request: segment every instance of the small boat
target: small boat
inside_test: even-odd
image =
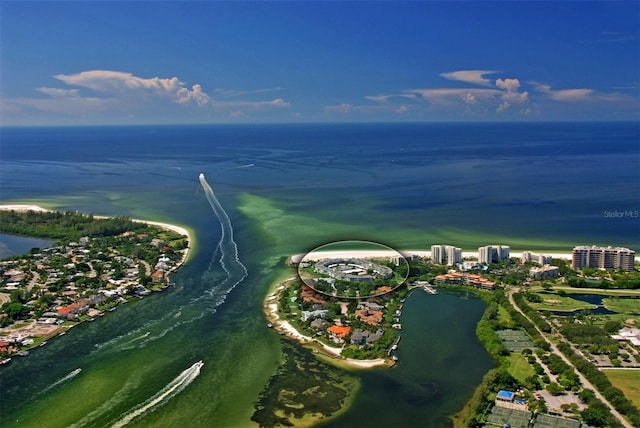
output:
[[[8,364],[11,360],[11,359],[12,358],[9,357],[5,358],[1,360],[0,361],[0,365],[4,365]]]
[[[267,322],[267,327],[270,328],[274,327],[273,326],[273,324],[269,322],[268,324]]]

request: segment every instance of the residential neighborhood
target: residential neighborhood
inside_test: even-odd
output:
[[[170,274],[184,262],[188,249],[188,238],[176,232],[141,223],[141,231],[130,230],[113,236],[90,237],[82,236],[76,241],[57,244],[49,248],[34,248],[29,253],[0,261],[0,297],[2,304],[0,315],[0,355],[4,365],[15,355],[27,356],[29,349],[41,345],[54,336],[64,334],[70,328],[84,321],[92,321],[131,299],[140,298],[161,290],[170,284]]]

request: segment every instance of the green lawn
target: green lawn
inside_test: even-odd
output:
[[[585,309],[593,309],[597,307],[596,305],[574,299],[567,296],[561,296],[557,294],[540,292],[535,293],[542,299],[541,303],[528,302],[529,305],[537,310],[564,311],[571,311]]]
[[[535,374],[534,370],[523,355],[519,353],[512,353],[507,359],[509,363],[508,372],[515,378],[519,381],[524,382],[526,378],[531,376]]]
[[[608,309],[615,312],[627,314],[640,314],[640,298],[636,299],[604,298],[603,301],[604,306]]]
[[[502,306],[498,306],[498,320],[500,324],[504,326],[509,328],[513,328],[514,324],[514,323],[510,315],[506,309]]]
[[[621,390],[627,398],[637,406],[640,407],[640,370],[608,370],[602,370],[613,385]]]

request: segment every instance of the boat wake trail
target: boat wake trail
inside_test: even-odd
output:
[[[235,286],[242,282],[248,275],[247,269],[240,260],[237,245],[234,239],[234,231],[230,218],[216,197],[204,174],[200,174],[199,179],[203,191],[212,209],[220,224],[221,230],[220,240],[212,254],[207,271],[203,275],[202,282],[213,285],[202,294],[193,298],[186,304],[164,314],[159,319],[149,319],[141,326],[101,344],[96,344],[94,352],[119,352],[127,350],[144,348],[148,344],[164,337],[179,326],[193,322],[203,317],[208,313],[215,312],[217,307],[224,303],[227,296]]]
[[[56,381],[52,384],[45,388],[41,391],[40,392],[41,395],[47,392],[57,386],[73,378],[79,374],[82,370],[81,368],[77,368],[62,378]]]
[[[133,408],[112,425],[113,428],[122,427],[128,424],[138,418],[153,411],[158,407],[164,404],[182,391],[197,378],[204,363],[200,360],[188,368],[181,373],[173,380],[157,393],[140,405]]]
[[[221,229],[221,237],[215,250],[210,269],[212,268],[214,263],[219,263],[221,267],[226,274],[226,278],[216,287],[216,292],[223,291],[223,298],[215,303],[220,305],[232,289],[246,278],[248,271],[239,258],[237,245],[234,239],[232,224],[226,212],[216,197],[207,180],[202,172],[199,176],[199,180],[209,203],[220,223]]]

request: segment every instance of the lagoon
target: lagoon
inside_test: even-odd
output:
[[[27,253],[34,248],[46,248],[52,245],[54,241],[45,239],[28,237],[19,236],[7,234],[0,234],[0,259],[6,258]]]

